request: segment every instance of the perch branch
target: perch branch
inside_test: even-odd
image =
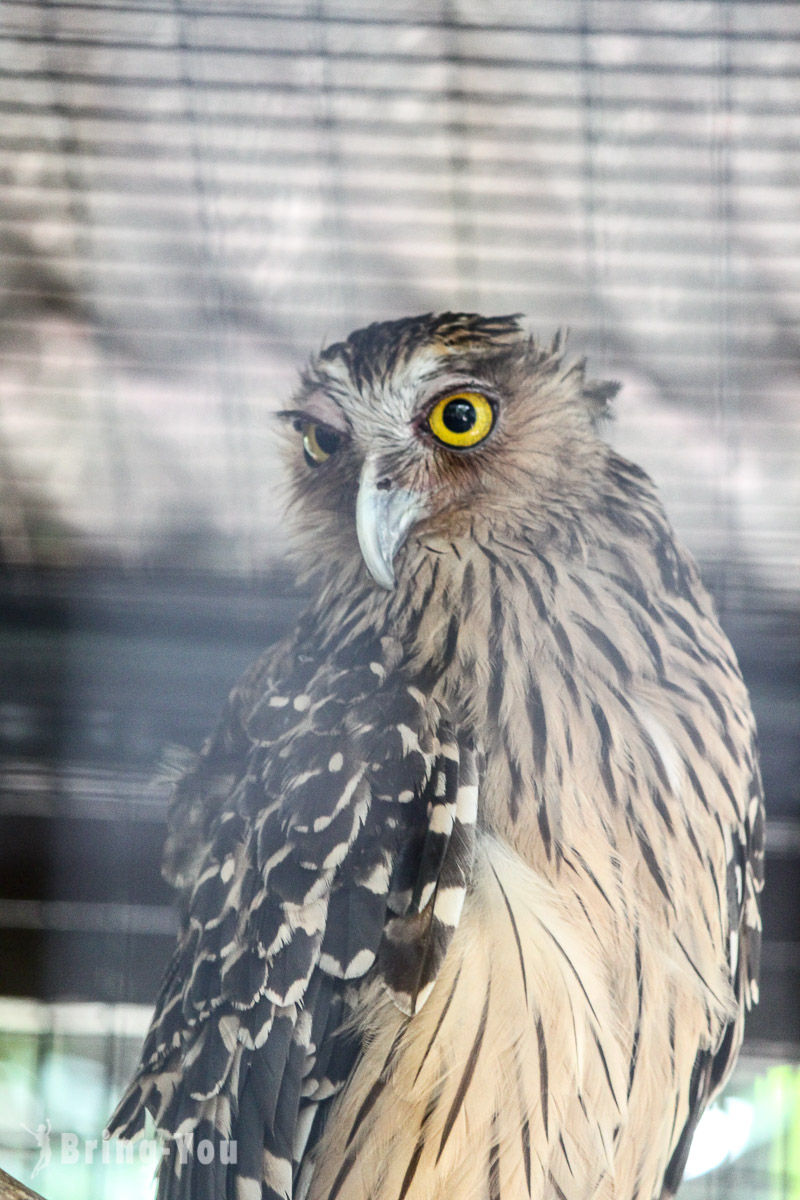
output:
[[[0,1169],[0,1200],[44,1200],[40,1193],[36,1192]]]

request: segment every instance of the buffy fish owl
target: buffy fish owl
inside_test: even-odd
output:
[[[231,693],[216,731],[175,788],[164,872],[181,894],[182,926],[136,1075],[112,1122],[112,1132],[133,1137],[149,1112],[166,1143],[159,1184],[160,1200],[655,1200],[677,1191],[698,1117],[727,1077],[738,1052],[746,1009],[756,1000],[763,856],[762,798],[752,713],[737,663],[689,554],[677,543],[649,477],[604,443],[597,432],[616,387],[587,379],[583,365],[529,336],[516,318],[447,313],[374,324],[325,349],[308,367],[284,420],[302,577],[313,598],[291,634],[257,661]]]

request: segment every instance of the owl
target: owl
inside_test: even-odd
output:
[[[675,1194],[698,1119],[736,1061],[746,1009],[756,1000],[763,858],[762,798],[753,717],[737,663],[690,556],[677,542],[649,477],[606,445],[599,431],[616,386],[587,380],[584,364],[529,336],[517,318],[445,313],[374,324],[325,349],[306,370],[284,424],[301,576],[313,599],[291,634],[257,661],[231,693],[217,729],[175,787],[164,872],[180,893],[182,925],[137,1072],[111,1123],[111,1132],[135,1137],[149,1112],[164,1142],[160,1200],[496,1200],[653,1200]]]

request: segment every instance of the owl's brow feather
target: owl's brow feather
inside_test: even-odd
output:
[[[294,408],[279,410],[273,414],[281,422],[312,422],[317,425],[323,426],[340,435],[348,435],[350,431],[350,422],[343,410],[336,406],[332,405],[324,412],[317,406],[312,403],[302,408]]]

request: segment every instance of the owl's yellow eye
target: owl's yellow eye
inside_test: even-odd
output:
[[[304,456],[309,466],[317,466],[327,461],[340,445],[340,436],[332,430],[314,422],[307,421],[302,423],[303,444]]]
[[[488,399],[480,393],[465,391],[447,396],[438,401],[428,416],[428,427],[436,440],[448,447],[458,449],[468,449],[483,441],[492,429],[495,417],[494,410]]]

